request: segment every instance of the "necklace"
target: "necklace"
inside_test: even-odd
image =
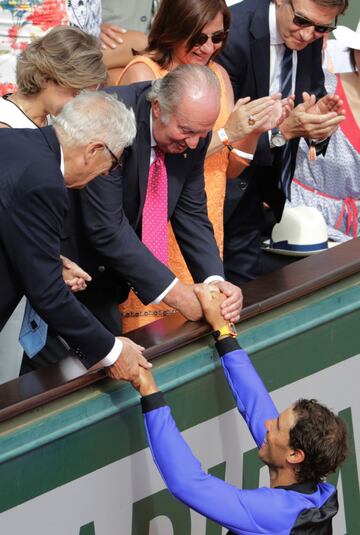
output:
[[[48,125],[48,121],[47,116],[45,116],[45,120],[43,124],[39,125],[35,123],[35,122],[28,114],[18,100],[18,98],[16,98],[16,94],[9,94],[11,95],[7,96],[7,100],[8,100],[13,104],[38,128]]]

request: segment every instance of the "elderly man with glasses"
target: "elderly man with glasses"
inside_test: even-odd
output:
[[[80,303],[70,291],[63,280],[60,253],[61,238],[64,232],[64,221],[70,207],[67,189],[82,189],[100,173],[108,175],[110,170],[118,165],[123,150],[133,142],[136,132],[134,113],[115,97],[102,92],[84,91],[67,103],[50,127],[32,129],[0,129],[0,274],[1,278],[0,331],[24,294],[31,305],[52,330],[64,338],[84,365],[89,368],[99,362],[107,367],[108,373],[112,378],[139,381],[139,366],[151,366],[142,355],[142,348],[125,338],[117,339]],[[36,326],[31,323],[31,327],[35,332]]]
[[[228,182],[224,211],[225,226],[224,249],[224,264],[226,277],[236,285],[255,278],[263,271],[260,244],[261,230],[265,222],[264,203],[269,205],[277,221],[281,219],[285,199],[289,194],[299,138],[303,137],[309,141],[309,158],[314,159],[320,154],[325,154],[328,137],[333,133],[344,118],[341,101],[333,95],[325,95],[324,80],[321,64],[322,38],[336,27],[338,15],[345,13],[349,0],[245,0],[232,6],[232,24],[226,48],[217,59],[228,71],[236,99],[247,96],[255,99],[281,90],[283,97],[295,94],[295,107],[280,127],[262,135],[252,165],[238,178]],[[248,121],[256,121],[256,117],[251,116]]]

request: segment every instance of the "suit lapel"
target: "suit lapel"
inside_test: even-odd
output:
[[[54,128],[50,126],[39,129],[49,147],[54,154],[60,166],[61,160],[61,156],[60,145],[55,132]]]
[[[150,162],[150,153],[151,149],[150,144],[150,103],[145,100],[145,96],[143,95],[139,104],[138,119],[138,130],[136,143],[137,151],[137,172],[139,192],[139,206],[136,221],[136,228],[140,222],[146,195]]]
[[[250,29],[251,39],[251,52],[252,62],[256,84],[257,94],[257,98],[268,95],[269,91],[270,65],[270,48],[269,43],[270,39],[268,15],[268,9],[262,10],[258,9],[251,23]]]

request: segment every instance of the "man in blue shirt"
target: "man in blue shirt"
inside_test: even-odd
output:
[[[150,372],[141,368],[140,393],[148,440],[154,460],[170,492],[185,504],[229,529],[231,534],[270,534],[327,535],[332,533],[332,519],[338,509],[336,488],[325,481],[327,474],[334,472],[345,459],[347,450],[347,432],[344,422],[336,415],[316,401],[301,399],[279,414],[247,354],[238,344],[230,324],[225,324],[220,312],[221,296],[217,288],[208,285],[198,289],[197,294],[207,320],[213,328],[217,349],[221,357],[224,371],[240,412],[244,418],[259,448],[259,456],[269,469],[270,477],[270,488],[263,487],[253,490],[242,490],[204,472],[177,428],[170,411]]]

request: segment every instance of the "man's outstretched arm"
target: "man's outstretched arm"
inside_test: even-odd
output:
[[[218,336],[216,347],[221,358],[224,372],[235,399],[239,411],[243,416],[259,449],[263,442],[266,430],[264,426],[265,420],[278,417],[278,413],[261,379],[256,371],[245,350],[240,347],[235,337],[231,336],[232,328],[231,324],[225,322],[221,314],[221,304],[223,297],[215,286],[199,286],[195,290],[203,310],[204,316]]]

